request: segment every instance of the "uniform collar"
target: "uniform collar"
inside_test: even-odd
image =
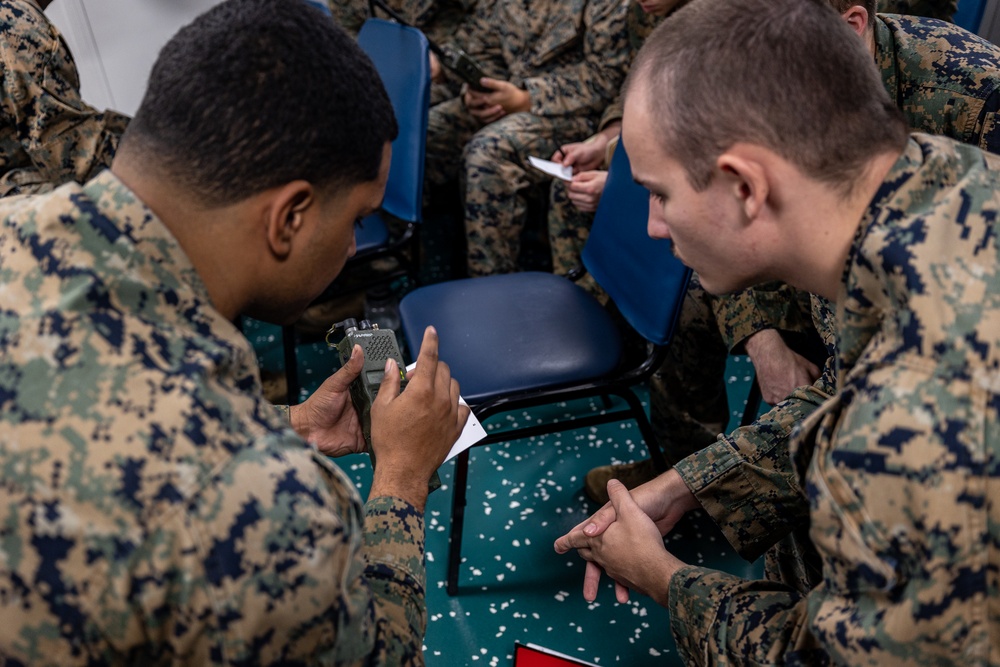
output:
[[[889,27],[881,17],[875,16],[875,61],[880,71],[883,84],[893,103],[899,106],[898,83],[899,78],[896,57],[896,48],[895,39]]]

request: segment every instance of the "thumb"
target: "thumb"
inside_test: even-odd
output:
[[[610,479],[607,486],[610,501],[619,519],[623,517],[626,513],[630,514],[633,510],[638,508],[629,491],[621,482],[615,479]]]
[[[396,361],[390,358],[386,363],[384,377],[375,401],[384,403],[391,401],[398,397],[400,392],[400,374]]]
[[[334,375],[329,378],[330,390],[337,392],[342,392],[348,390],[351,384],[360,374],[364,365],[364,353],[360,345],[354,345],[349,359]]]

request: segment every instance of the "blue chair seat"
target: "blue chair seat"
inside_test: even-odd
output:
[[[400,305],[402,327],[410,350],[418,351],[426,325],[434,325],[441,335],[439,357],[449,363],[467,401],[475,405],[503,396],[600,379],[614,372],[620,363],[621,337],[616,325],[606,310],[582,288],[563,277],[547,273],[528,272],[454,281],[426,286],[409,294]],[[463,332],[461,338],[450,337],[448,332]],[[480,327],[468,325],[477,322],[491,324]],[[494,319],[497,312],[505,313],[503,319]],[[555,312],[561,313],[557,319],[549,316]]]
[[[361,226],[355,229],[356,254],[361,255],[367,252],[372,252],[383,248],[389,241],[389,232],[385,223],[379,213],[374,213],[362,219]]]

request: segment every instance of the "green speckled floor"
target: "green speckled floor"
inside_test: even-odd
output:
[[[581,596],[583,562],[575,556],[558,556],[552,549],[552,541],[595,509],[581,493],[583,477],[591,467],[611,462],[625,462],[644,457],[647,450],[633,422],[576,430],[534,439],[473,448],[459,595],[450,598],[444,588],[453,465],[450,461],[440,470],[444,487],[431,495],[427,509],[428,626],[425,656],[430,667],[511,665],[515,641],[537,643],[600,665],[680,665],[669,630],[667,612],[647,598],[635,595],[628,605],[617,604],[611,585],[605,585],[595,603],[587,603]],[[748,564],[735,555],[710,521],[696,515],[683,521],[668,538],[669,547],[682,560],[749,576],[759,576],[760,564]],[[304,390],[311,391],[337,363],[322,343],[309,343],[297,350]],[[244,326],[266,369],[281,369],[280,330],[250,321]],[[749,382],[749,361],[738,357],[731,359],[728,376],[734,421],[738,421]],[[367,457],[358,455],[336,460],[366,496],[371,477]],[[552,407],[564,419],[601,408],[595,403],[584,401]],[[496,417],[486,427],[532,419],[534,415],[515,413]]]

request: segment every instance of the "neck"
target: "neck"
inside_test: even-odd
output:
[[[788,216],[797,220],[808,221],[816,219],[818,211],[828,222],[819,229],[811,224],[790,225],[784,239],[786,251],[781,254],[782,260],[776,272],[787,283],[835,302],[838,296],[846,263],[854,238],[871,201],[899,156],[899,152],[891,151],[879,155],[871,161],[861,179],[847,196],[823,183],[810,180],[804,185],[796,186],[796,191],[788,200]]]
[[[240,232],[247,226],[238,224],[239,219],[234,206],[207,208],[195,202],[190,193],[180,188],[165,174],[151,172],[146,168],[134,168],[134,162],[119,154],[110,169],[157,217],[171,231],[205,285],[213,307],[229,320],[234,321],[243,311],[249,300],[239,289],[247,283],[240,274],[255,264]]]

